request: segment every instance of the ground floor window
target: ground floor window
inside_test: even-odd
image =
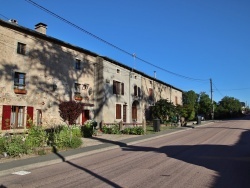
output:
[[[28,128],[30,127],[32,122],[33,122],[33,107],[27,106],[19,106],[3,105],[2,118],[2,130],[16,129],[19,128]]]
[[[20,128],[24,127],[24,107],[22,106],[12,106],[11,111],[11,127],[14,128]]]

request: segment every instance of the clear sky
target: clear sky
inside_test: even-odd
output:
[[[26,0],[0,0],[0,18],[4,20],[17,19],[19,25],[33,29],[35,24],[42,22],[48,25],[47,35],[105,56],[143,72],[153,77],[156,70],[156,78],[185,91],[193,90],[197,93],[204,92],[210,95],[210,80],[212,78],[213,98],[217,103],[225,96],[233,97],[249,105],[250,99],[250,0],[144,0],[48,0],[33,0],[33,1],[96,36],[131,54],[136,54],[136,58],[120,51],[81,31],[33,5]]]

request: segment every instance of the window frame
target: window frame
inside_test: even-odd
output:
[[[24,55],[26,55],[26,44],[19,42],[17,44],[17,54]]]
[[[120,81],[113,80],[113,94],[120,95],[124,95],[124,83],[122,82],[118,82]]]
[[[15,72],[14,75],[14,88],[16,89],[20,89],[25,90],[26,84],[26,73],[19,72]],[[23,76],[23,78],[20,77]]]
[[[79,59],[75,59],[75,70],[81,70],[81,60]]]

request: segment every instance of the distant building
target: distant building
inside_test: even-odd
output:
[[[63,123],[59,113],[58,104],[63,101],[75,100],[84,103],[84,108],[76,123],[82,124],[89,119],[95,119],[98,123],[103,122],[111,123],[123,121],[129,123],[135,121],[141,123],[145,118],[146,111],[157,101],[162,98],[167,99],[175,104],[182,105],[182,90],[168,84],[164,82],[125,65],[119,62],[79,47],[70,44],[46,35],[47,25],[43,23],[35,24],[35,31],[21,26],[15,20],[7,21],[0,20],[0,118],[0,130],[5,131],[19,130],[22,131],[29,127],[31,122],[37,125],[48,126],[58,125]]]

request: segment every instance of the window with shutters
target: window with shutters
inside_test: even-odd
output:
[[[113,84],[113,94],[124,95],[124,83],[122,83],[118,81],[115,81],[114,79]]]
[[[136,96],[140,97],[141,93],[140,87],[139,87],[136,85],[134,85],[134,96]]]
[[[21,106],[17,106],[3,105],[2,125],[2,130],[16,129],[20,128],[24,128],[26,122],[26,128],[29,128],[31,125],[32,120],[33,122],[33,107],[28,106],[28,107]],[[25,112],[26,114],[26,120],[25,117]]]
[[[116,104],[116,119],[121,119],[121,113],[122,115],[121,111],[122,110],[121,106],[122,108],[121,104]]]

